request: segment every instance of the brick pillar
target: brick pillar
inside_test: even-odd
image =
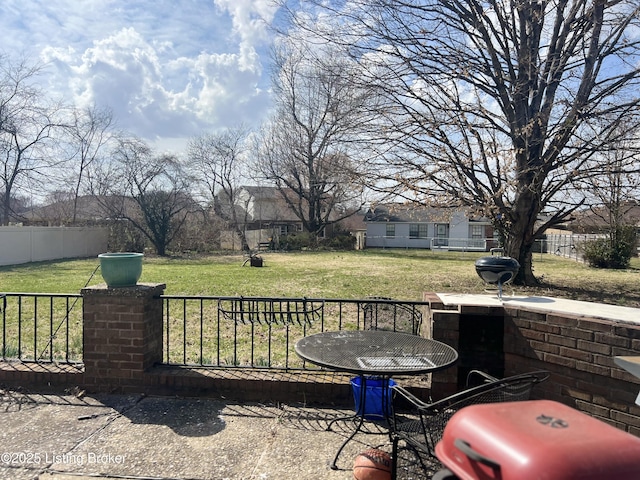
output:
[[[104,284],[83,289],[83,356],[85,371],[85,387],[93,391],[108,391],[119,392],[140,390],[145,371],[162,360],[163,304],[160,298],[166,288],[166,284],[139,284],[134,287],[109,288]]]
[[[460,356],[459,345],[459,331],[460,315],[457,311],[431,310],[431,322],[433,339],[440,341],[449,345],[457,350]],[[458,373],[458,362],[454,366],[434,373],[432,379],[432,395],[435,400],[452,394],[459,390]]]

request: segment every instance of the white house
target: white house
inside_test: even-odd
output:
[[[246,222],[248,230],[269,229],[273,230],[275,234],[284,235],[296,232],[302,231],[302,223],[287,204],[279,192],[276,187],[264,186],[242,186],[238,194],[238,205],[243,206],[247,214]]]
[[[413,207],[400,204],[377,205],[374,209],[368,211],[364,218],[366,226],[366,247],[381,248],[414,248],[487,251],[497,246],[498,241],[494,237],[494,229],[490,221],[486,218],[473,218],[467,209],[461,208],[441,208]]]

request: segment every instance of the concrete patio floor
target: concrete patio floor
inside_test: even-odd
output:
[[[354,456],[368,448],[375,447],[392,452],[387,434],[359,434],[348,444],[339,460],[340,471],[329,469],[330,462],[349,431],[350,423],[337,422],[334,431],[326,431],[328,422],[351,411],[288,405],[241,404],[217,400],[113,395],[38,394],[0,390],[0,478],[16,480],[142,479],[219,480],[319,480],[351,480]],[[426,478],[421,474],[405,474],[401,478]]]

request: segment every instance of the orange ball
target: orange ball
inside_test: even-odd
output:
[[[353,480],[391,480],[391,466],[392,462],[389,454],[379,449],[370,449],[357,455],[354,461],[353,476]]]

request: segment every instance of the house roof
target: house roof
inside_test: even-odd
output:
[[[610,212],[608,207],[603,206],[594,207],[574,213],[574,217],[569,226],[571,230],[578,232],[587,233],[597,232],[610,227],[609,216]],[[634,225],[640,227],[640,201],[636,200],[632,200],[624,203],[620,208],[622,213],[622,223],[629,225]]]
[[[345,230],[353,233],[359,231],[366,231],[366,225],[364,222],[365,212],[358,212],[353,215],[339,221],[338,224]]]
[[[272,186],[244,186],[240,188],[242,188],[253,197],[258,200],[281,199],[281,195],[276,187]]]
[[[459,207],[433,207],[399,204],[379,204],[365,214],[364,222],[383,222],[406,223],[448,223],[453,215],[462,211],[466,214],[471,210]],[[485,217],[470,217],[470,221],[489,223],[489,220]]]
[[[71,198],[53,202],[47,205],[35,207],[23,214],[24,218],[31,222],[45,222],[57,224],[63,224],[70,221],[73,215],[73,200]],[[92,195],[78,196],[76,218],[76,222],[93,221],[98,221],[103,220],[109,217],[109,213],[103,204],[108,201],[108,197],[101,197],[101,200]],[[125,198],[125,202],[129,204],[133,204],[133,200]]]

